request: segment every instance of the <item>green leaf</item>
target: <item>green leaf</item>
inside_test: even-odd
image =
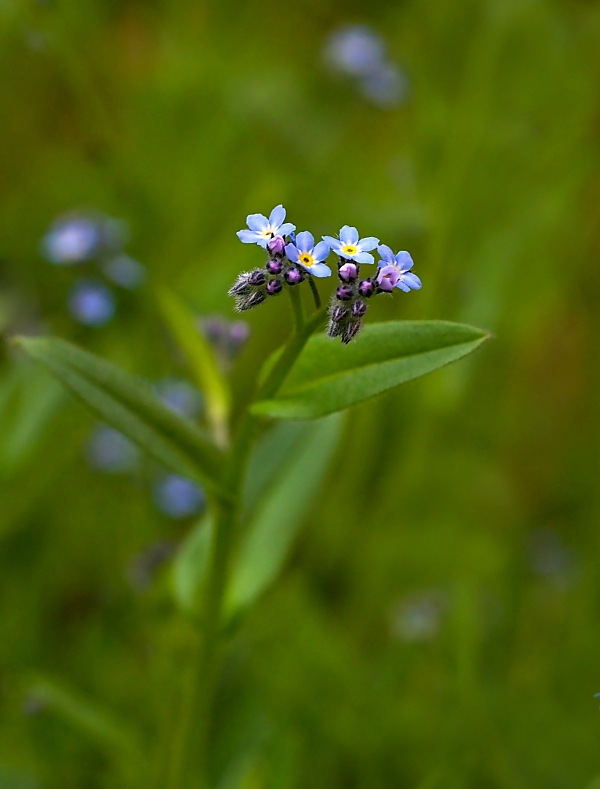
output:
[[[337,445],[343,425],[342,415],[335,415],[303,427],[303,437],[291,458],[280,469],[271,487],[261,498],[243,539],[235,562],[226,602],[226,609],[229,615],[251,604],[277,576],[287,556],[297,531],[309,509]]]
[[[202,517],[186,537],[179,549],[173,564],[173,588],[176,600],[184,611],[193,611],[198,601],[199,591],[206,576],[208,568],[213,536],[213,521],[209,514]]]
[[[276,398],[255,402],[251,409],[254,414],[287,419],[314,419],[352,406],[399,384],[411,380],[459,359],[473,351],[490,336],[483,331],[467,325],[443,321],[401,321],[367,325],[355,341],[346,346],[323,335],[312,336],[289,374]]]
[[[10,474],[24,463],[44,434],[65,397],[64,389],[41,367],[28,364],[10,366],[8,373],[0,383],[0,433],[2,440],[0,447],[0,474]]]
[[[253,449],[245,476],[242,494],[242,517],[247,516],[254,507],[279,471],[287,461],[291,454],[300,444],[305,436],[307,428],[305,423],[284,421],[275,424],[269,432],[262,436]]]
[[[231,397],[228,383],[220,370],[211,345],[196,325],[195,317],[185,304],[174,294],[166,288],[161,288],[158,292],[159,304],[164,318],[173,337],[185,354],[199,387],[204,394],[208,419],[215,439],[220,446],[226,445],[228,440],[228,422],[231,404]]]
[[[177,473],[202,482],[218,493],[217,479],[221,463],[221,454],[196,425],[170,410],[156,397],[145,383],[108,362],[65,341],[52,338],[17,338],[16,342],[33,357],[41,362],[73,393],[100,417],[127,436],[156,459]]]
[[[140,745],[137,733],[121,722],[115,719],[111,713],[98,707],[96,703],[47,678],[36,678],[28,691],[30,697],[40,702],[46,707],[51,708],[99,744],[114,750],[137,755],[140,751]]]

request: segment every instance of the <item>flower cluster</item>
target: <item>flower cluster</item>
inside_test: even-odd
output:
[[[264,267],[241,273],[228,293],[235,298],[237,311],[248,310],[260,304],[270,296],[278,295],[287,286],[294,286],[311,277],[323,278],[331,276],[331,269],[325,262],[332,252],[338,256],[337,270],[340,283],[332,297],[329,310],[330,319],[328,333],[331,338],[339,337],[343,343],[348,343],[358,334],[368,307],[367,301],[373,296],[391,292],[396,288],[407,292],[421,288],[421,280],[411,272],[413,261],[409,253],[403,250],[395,254],[389,246],[380,243],[377,237],[360,238],[356,228],[346,225],[339,231],[339,237],[325,236],[316,244],[313,236],[308,230],[295,234],[295,225],[285,222],[286,210],[280,205],[273,209],[268,218],[258,213],[247,217],[248,229],[236,233],[243,243],[257,244],[267,251],[268,258]],[[360,275],[361,264],[373,265],[375,260],[371,252],[376,249],[379,254],[378,269],[375,275],[365,278]]]
[[[127,240],[127,227],[124,222],[95,212],[71,212],[57,218],[43,238],[40,247],[43,255],[50,263],[65,268],[74,268],[85,271],[85,276],[78,278],[73,285],[68,300],[68,306],[71,316],[81,324],[97,328],[105,325],[112,319],[116,311],[117,301],[113,285],[131,291],[139,287],[146,278],[146,269],[141,263],[124,253],[123,248]]]

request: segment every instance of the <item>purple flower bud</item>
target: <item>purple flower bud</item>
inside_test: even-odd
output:
[[[360,282],[358,287],[359,293],[363,296],[368,298],[373,295],[375,289],[373,283],[369,278]]]
[[[250,292],[250,286],[249,281],[250,275],[247,273],[243,273],[238,276],[236,281],[233,285],[228,291],[228,295],[233,296],[239,296],[244,295]]]
[[[274,278],[269,280],[267,284],[267,293],[270,295],[276,295],[280,293],[283,286],[281,281]]]
[[[248,296],[238,296],[236,299],[236,311],[243,311],[248,310],[262,303],[265,299],[267,295],[265,289],[255,291]]]
[[[341,339],[344,344],[348,344],[352,340],[355,338],[362,328],[362,322],[359,318],[348,322],[345,326],[342,333]]]
[[[282,264],[280,260],[272,259],[267,262],[266,267],[267,271],[272,274],[279,274],[282,269]]]
[[[274,236],[269,242],[267,246],[268,251],[274,255],[283,255],[285,248],[285,242],[282,236]]]
[[[254,286],[258,286],[263,284],[266,280],[266,276],[264,272],[260,269],[254,269],[250,274],[248,281],[250,285]]]
[[[345,285],[338,288],[336,292],[337,298],[343,301],[351,300],[353,293],[351,287]]]
[[[297,284],[303,281],[304,277],[303,273],[299,268],[295,267],[291,267],[285,274],[285,278],[288,284],[293,285]]]
[[[339,276],[342,281],[347,282],[352,281],[357,278],[358,272],[358,268],[355,264],[351,262],[347,262],[339,268]]]
[[[340,305],[336,305],[331,312],[331,320],[336,323],[340,322],[347,316],[349,312],[347,308]]]
[[[332,339],[340,335],[342,331],[342,326],[338,323],[333,320],[331,320],[328,327],[328,337]]]
[[[358,300],[353,303],[351,310],[354,317],[359,318],[365,315],[367,309],[367,305],[363,300]]]

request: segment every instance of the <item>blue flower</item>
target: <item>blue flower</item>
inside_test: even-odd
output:
[[[272,210],[268,220],[263,214],[252,214],[247,217],[247,224],[250,229],[245,229],[237,232],[238,238],[244,243],[255,243],[266,249],[269,242],[274,236],[287,236],[295,230],[295,225],[288,223],[284,223],[286,211],[281,204]]]
[[[309,231],[304,231],[297,234],[295,238],[295,243],[288,244],[285,248],[286,254],[289,260],[301,266],[311,274],[319,278],[331,276],[331,269],[323,262],[328,256],[330,252],[329,246],[325,241],[321,241],[315,247],[313,235]]]
[[[57,220],[42,241],[42,251],[45,257],[52,263],[59,265],[70,265],[83,262],[94,256],[101,244],[101,229],[98,222],[91,218],[76,216],[69,216]]]
[[[369,252],[377,247],[379,239],[372,237],[367,237],[363,239],[359,239],[359,235],[356,228],[345,225],[340,231],[339,235],[339,239],[329,236],[324,236],[323,239],[336,254],[345,259],[354,261],[360,264],[370,264],[374,263],[374,258]]]
[[[382,259],[378,263],[379,270],[377,280],[379,285],[382,290],[390,292],[396,287],[406,292],[410,292],[411,289],[420,289],[422,286],[421,280],[414,274],[409,272],[414,264],[412,258],[409,253],[405,251],[401,251],[394,255],[392,249],[386,245],[378,245],[378,251]]]
[[[111,290],[102,283],[97,281],[84,279],[76,282],[69,296],[68,303],[69,312],[74,319],[85,326],[98,327],[103,326],[113,318],[116,310],[115,298]]]

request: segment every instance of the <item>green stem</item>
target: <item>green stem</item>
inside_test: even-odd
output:
[[[200,781],[191,785],[203,789],[208,789],[209,781],[207,768],[211,734],[210,727],[215,690],[218,683],[221,658],[220,632],[223,602],[228,580],[230,559],[236,533],[240,496],[246,464],[260,424],[247,410],[238,429],[229,454],[222,485],[229,495],[227,499],[214,502],[215,522],[213,555],[207,584],[203,622],[203,644],[199,662],[196,668],[199,686],[191,703],[196,710],[183,724],[181,748],[187,753],[182,761],[184,765],[189,765],[191,774],[197,773],[193,766],[199,765]],[[270,373],[256,394],[256,399],[271,397],[276,393],[311,335],[323,322],[327,310],[322,309],[314,313],[308,321],[300,323],[296,314],[296,329]],[[177,785],[171,782],[169,786]]]
[[[304,325],[304,318],[301,297],[299,291],[296,287],[289,287],[288,291],[292,305],[296,335],[302,332]]]
[[[315,303],[316,310],[320,310],[321,306],[321,300],[319,292],[315,282],[312,276],[309,276],[309,282]]]

